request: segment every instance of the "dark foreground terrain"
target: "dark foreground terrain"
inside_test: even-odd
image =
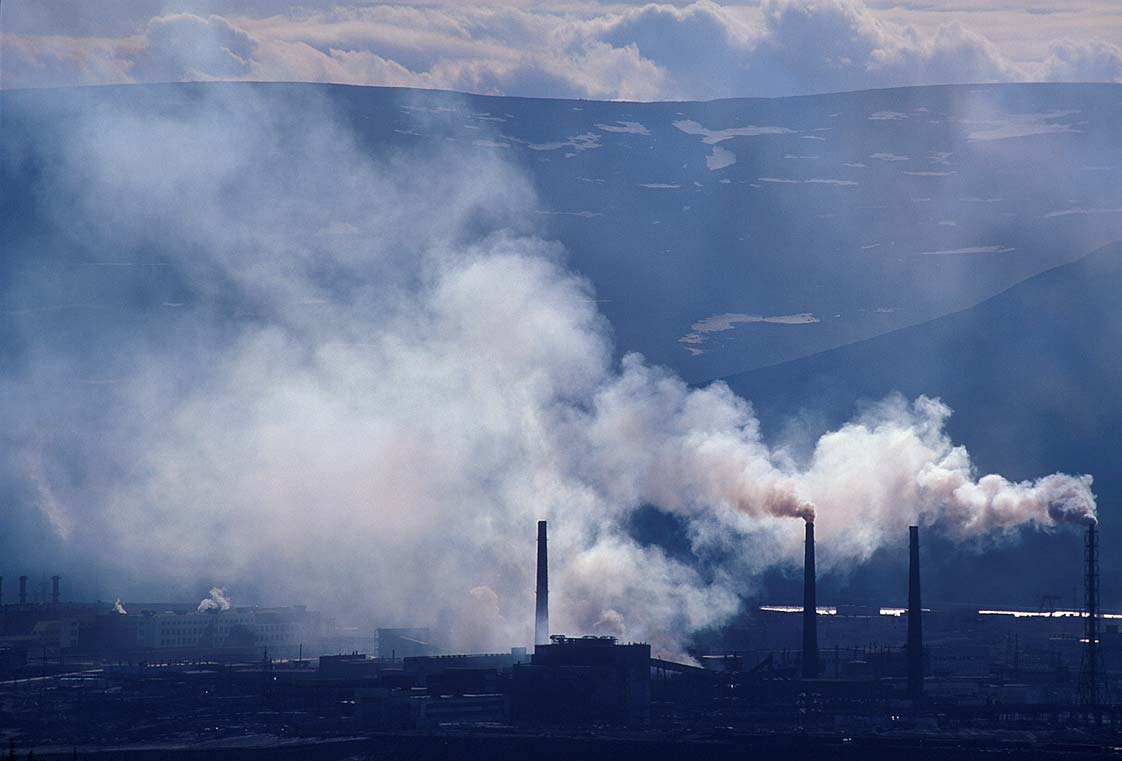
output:
[[[270,738],[256,738],[253,745],[219,744],[114,748],[57,749],[35,753],[35,758],[52,759],[84,758],[141,761],[200,759],[227,761],[270,759],[364,760],[431,759],[583,759],[587,761],[616,761],[701,758],[708,759],[851,759],[865,761],[884,759],[958,759],[995,758],[1088,759],[1119,758],[1120,749],[1084,738],[1081,742],[1016,733],[953,737],[916,735],[853,737],[840,733],[791,735],[777,734],[749,734],[715,731],[692,734],[675,734],[654,730],[649,733],[608,734],[591,731],[579,734],[517,733],[498,730],[473,732],[379,734],[340,740],[278,742]]]

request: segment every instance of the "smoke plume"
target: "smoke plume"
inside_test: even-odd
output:
[[[563,250],[534,234],[533,190],[521,171],[485,147],[371,157],[311,89],[273,91],[215,86],[184,89],[182,99],[154,111],[108,106],[74,130],[42,175],[39,188],[82,267],[94,266],[119,285],[115,303],[91,303],[24,273],[8,295],[21,301],[18,329],[35,336],[47,317],[69,309],[97,329],[67,327],[3,377],[7,479],[25,483],[26,504],[46,514],[55,553],[72,549],[128,594],[186,592],[200,579],[228,581],[272,603],[301,602],[384,625],[435,624],[457,649],[492,648],[530,641],[535,520],[550,520],[554,631],[611,633],[675,650],[695,631],[724,622],[737,611],[752,575],[801,556],[802,528],[790,518],[815,519],[823,568],[861,562],[917,521],[965,538],[1094,518],[1091,477],[1056,474],[1023,484],[976,472],[968,454],[943,432],[949,409],[937,400],[890,398],[819,441],[806,461],[764,441],[751,406],[720,382],[697,389],[633,353],[614,361],[608,330],[588,283],[566,267]],[[625,526],[645,504],[683,517],[697,558],[726,558],[705,568],[633,541]],[[214,587],[198,609],[229,607],[221,588]]]
[[[224,589],[219,587],[212,587],[208,596],[200,601],[197,607],[197,612],[218,611],[225,611],[230,609],[231,605],[230,601],[226,594]]]

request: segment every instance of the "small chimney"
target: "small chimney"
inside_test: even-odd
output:
[[[538,523],[536,608],[535,625],[535,645],[545,645],[549,643],[548,586],[547,522],[541,519]]]
[[[815,559],[814,526],[813,521],[807,521],[805,537],[804,576],[803,622],[802,673],[804,678],[812,679],[819,677],[819,655],[817,633],[816,576]]]
[[[51,597],[51,603],[55,605],[59,604],[60,600],[60,582],[61,576],[55,575],[51,577],[52,586]]]
[[[24,575],[19,577],[19,604],[26,604],[27,600],[27,585],[28,577]]]
[[[924,664],[919,549],[919,526],[909,526],[909,579],[907,645],[906,649],[908,689],[909,696],[914,700],[922,697],[924,685]]]

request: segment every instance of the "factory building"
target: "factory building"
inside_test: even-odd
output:
[[[742,618],[690,652],[698,665],[653,659],[648,644],[621,644],[614,637],[549,635],[548,560],[544,522],[538,524],[537,587],[532,615],[535,644],[498,653],[437,655],[431,630],[421,627],[377,629],[378,658],[348,647],[342,655],[321,655],[323,622],[303,607],[198,610],[197,606],[169,604],[86,605],[45,600],[5,606],[0,611],[0,667],[15,676],[53,666],[64,677],[81,658],[101,665],[72,689],[46,691],[59,708],[93,702],[118,705],[120,717],[139,716],[153,695],[203,719],[231,706],[268,728],[283,717],[303,733],[348,736],[356,731],[441,730],[554,734],[559,728],[604,733],[650,725],[773,732],[884,731],[1011,727],[1036,729],[1100,721],[1122,727],[1122,707],[1112,702],[1122,684],[1122,615],[1097,610],[1097,544],[1089,528],[1085,571],[1090,605],[1083,610],[1009,610],[921,603],[919,528],[908,530],[908,576],[901,575],[896,607],[822,603],[817,591],[814,524],[806,522],[802,605],[751,605]],[[15,690],[25,722],[44,714],[40,706]],[[113,725],[119,733],[131,731],[124,717]],[[47,662],[55,653],[67,655],[67,664]],[[33,657],[20,660],[20,646]],[[103,734],[100,723],[87,731]]]
[[[23,652],[39,658],[82,657],[143,658],[147,657],[180,658],[260,656],[266,650],[275,657],[297,657],[305,647],[310,652],[318,650],[322,638],[320,614],[300,606],[277,608],[238,607],[227,610],[199,611],[196,605],[168,603],[138,603],[115,607],[109,603],[52,602],[46,603],[25,603],[0,607],[0,645],[9,660]]]
[[[299,655],[301,645],[316,646],[320,638],[318,614],[310,614],[302,605],[289,608],[233,608],[223,611],[213,610],[178,613],[173,612],[141,613],[135,623],[135,645],[138,650],[165,653],[234,650],[268,651],[276,657],[291,657]]]
[[[648,644],[617,644],[614,637],[551,635],[550,644],[536,646],[530,665],[514,666],[511,690],[512,716],[516,721],[534,724],[584,723],[633,724],[648,720],[651,700],[651,652]]]

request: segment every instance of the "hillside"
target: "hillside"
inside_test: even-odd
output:
[[[269,118],[298,130],[309,98],[324,99],[370,154],[387,157],[404,150],[440,155],[441,150],[496,158],[522,168],[538,194],[537,219],[527,220],[542,236],[563,242],[573,267],[591,280],[620,352],[636,350],[695,381],[781,362],[929,320],[976,303],[1027,277],[1122,236],[1122,190],[1112,169],[1122,165],[1122,88],[1116,85],[1011,85],[913,88],[778,99],[741,99],[696,103],[612,103],[476,96],[396,89],[274,84],[186,84],[0,93],[0,246],[7,253],[0,265],[0,304],[20,309],[18,292],[56,290],[100,304],[122,292],[148,291],[153,273],[96,272],[83,264],[103,257],[96,240],[71,241],[46,223],[53,198],[44,198],[40,180],[77,125],[106,110],[132,114],[140,124],[202,97],[267,95]],[[185,293],[153,299],[181,301]]]

